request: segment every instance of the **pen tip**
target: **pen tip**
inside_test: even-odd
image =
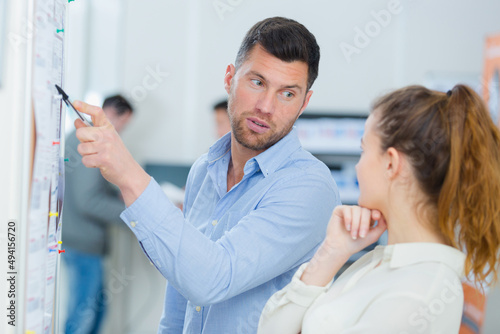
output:
[[[63,96],[63,99],[67,99],[68,97],[66,93],[56,84],[55,86],[59,94]]]

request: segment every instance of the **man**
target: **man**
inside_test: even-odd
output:
[[[224,100],[219,102],[214,105],[213,109],[215,116],[217,138],[220,138],[230,131],[231,131],[231,125],[228,113],[228,100]]]
[[[108,249],[109,238],[108,227],[112,224],[122,224],[119,216],[124,209],[124,203],[119,197],[118,190],[103,178],[99,170],[86,168],[75,156],[79,142],[74,132],[68,136],[65,147],[66,155],[70,159],[69,166],[66,170],[65,183],[64,213],[62,235],[66,251],[64,258],[68,274],[68,280],[70,287],[68,311],[65,333],[98,333],[104,315],[106,298],[103,294],[103,261]],[[118,95],[107,98],[104,102],[103,107],[104,113],[117,132],[121,131],[129,121],[132,115],[132,106],[122,97]]]
[[[78,149],[86,166],[100,168],[103,176],[120,188],[127,207],[121,217],[136,235],[146,255],[168,281],[164,310],[158,333],[255,333],[261,311],[269,297],[287,284],[300,264],[309,260],[324,237],[327,224],[334,207],[340,203],[337,189],[328,168],[301,147],[293,124],[306,107],[312,94],[311,87],[317,75],[319,60],[319,48],[313,35],[302,25],[292,20],[276,17],[263,20],[250,29],[241,45],[235,64],[227,67],[224,83],[228,96],[232,131],[217,141],[208,152],[195,162],[188,177],[183,214],[163,195],[159,186],[132,158],[100,109],[77,101],[75,107],[92,116],[96,128],[88,128],[76,120],[77,135],[81,142]]]

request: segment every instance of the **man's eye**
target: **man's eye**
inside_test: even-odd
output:
[[[262,82],[261,81],[256,79],[252,79],[252,81],[255,85],[260,86],[262,86]]]
[[[283,92],[283,95],[287,98],[291,98],[295,95],[294,94],[288,91],[284,91],[286,92]]]

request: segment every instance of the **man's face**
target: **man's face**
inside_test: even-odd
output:
[[[260,153],[273,145],[290,132],[294,123],[306,107],[313,91],[307,91],[308,65],[303,61],[284,62],[265,51],[262,47],[256,45],[250,53],[245,61],[236,72],[233,65],[228,66],[225,79],[225,88],[229,95],[228,101],[229,105],[228,109],[232,130],[232,134],[237,143],[246,148]]]

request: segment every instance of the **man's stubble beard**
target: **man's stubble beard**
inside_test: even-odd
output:
[[[263,151],[273,146],[290,132],[298,116],[291,122],[284,127],[281,131],[273,133],[275,127],[273,122],[272,122],[265,117],[261,117],[250,112],[245,112],[239,115],[238,119],[235,119],[232,109],[232,104],[228,103],[228,112],[231,124],[232,132],[237,142],[246,148],[256,151]],[[263,134],[259,134],[247,128],[246,124],[246,117],[256,116],[264,120],[270,127],[268,131]],[[252,136],[256,140],[251,140]]]

